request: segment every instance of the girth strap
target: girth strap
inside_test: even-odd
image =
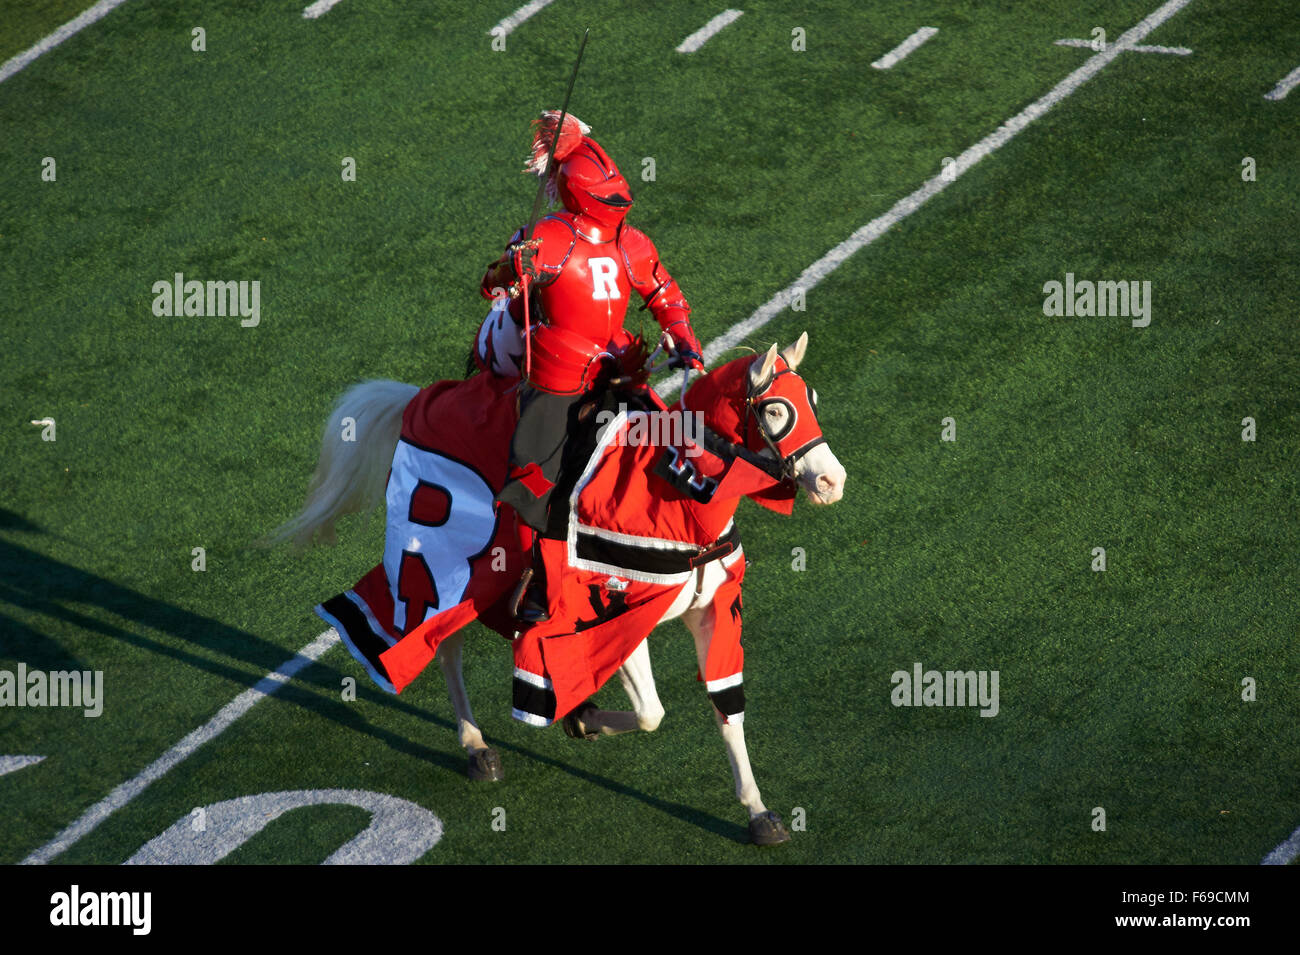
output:
[[[707,451],[725,459],[736,458],[743,460],[778,481],[786,479],[782,463],[779,459],[760,455],[750,450],[742,444],[729,441],[706,426],[703,431],[702,447]]]
[[[692,550],[644,546],[614,541],[580,529],[577,534],[576,550],[579,559],[645,573],[665,576],[686,573],[702,565],[729,555],[740,547],[739,528],[733,524],[732,529],[708,547],[697,547]]]

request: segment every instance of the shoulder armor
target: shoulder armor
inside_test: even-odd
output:
[[[641,231],[625,224],[619,234],[618,243],[628,274],[634,286],[640,289],[648,286],[652,289],[660,284],[654,280],[658,258],[657,250],[653,242]]]

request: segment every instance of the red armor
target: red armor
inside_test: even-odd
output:
[[[694,338],[689,322],[690,307],[675,281],[659,261],[653,242],[638,230],[625,224],[615,230],[602,228],[568,212],[555,212],[540,219],[532,235],[539,244],[530,257],[537,277],[532,286],[532,384],[557,395],[585,391],[592,360],[604,351],[621,334],[632,290],[638,292],[662,329],[688,345]],[[494,298],[494,290],[512,285],[522,267],[518,262],[519,252],[509,252],[488,270],[482,281],[483,297]],[[511,302],[511,315],[522,322],[522,300]],[[522,230],[515,235],[512,245],[522,239]]]
[[[530,305],[532,328],[530,384],[552,394],[578,394],[588,389],[599,357],[623,334],[623,325],[632,289],[638,292],[662,329],[672,335],[678,346],[698,355],[700,348],[689,321],[690,306],[663,265],[650,238],[622,221],[632,203],[628,184],[598,143],[585,135],[589,128],[569,115],[556,150],[551,185],[567,210],[542,217],[531,232],[537,247],[526,252],[516,246],[525,238],[523,229],[516,232],[506,252],[485,274],[481,288],[485,298],[494,298],[528,271],[532,276]],[[535,124],[534,153],[530,168],[540,172],[554,136],[557,117],[552,111]],[[511,302],[511,315],[522,324],[522,300]]]

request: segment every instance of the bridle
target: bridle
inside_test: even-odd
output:
[[[740,459],[767,475],[777,483],[789,482],[797,484],[796,469],[800,459],[816,446],[827,443],[825,437],[820,435],[787,455],[782,455],[777,443],[764,424],[759,409],[762,398],[770,389],[778,376],[795,373],[787,368],[770,376],[757,386],[750,380],[744,402],[744,432],[738,441],[733,441],[706,426],[702,430],[699,443],[707,452],[725,460]],[[688,471],[694,476],[694,469],[686,467],[674,449],[670,449],[672,460],[663,476],[674,484],[686,481]],[[756,428],[772,456],[750,450],[750,425]],[[687,493],[712,493],[702,485],[682,486],[678,488]],[[816,417],[816,402],[810,386],[805,382],[809,392],[809,405]],[[680,406],[685,408],[684,396]]]
[[[823,435],[794,450],[789,455],[783,456],[767,428],[758,409],[761,403],[759,399],[769,391],[778,377],[795,373],[788,368],[776,372],[758,386],[751,379],[745,401],[745,432],[743,436],[743,447],[747,450],[751,421],[773,456],[773,459],[759,458],[764,464],[751,461],[775,479],[783,481],[795,481],[798,461],[808,452],[818,445],[827,443]]]

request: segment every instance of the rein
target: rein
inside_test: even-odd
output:
[[[793,463],[788,466],[778,457],[768,458],[749,450],[745,443],[732,442],[705,426],[703,435],[702,446],[711,453],[725,459],[738,458],[753,466],[779,482],[793,478]]]

